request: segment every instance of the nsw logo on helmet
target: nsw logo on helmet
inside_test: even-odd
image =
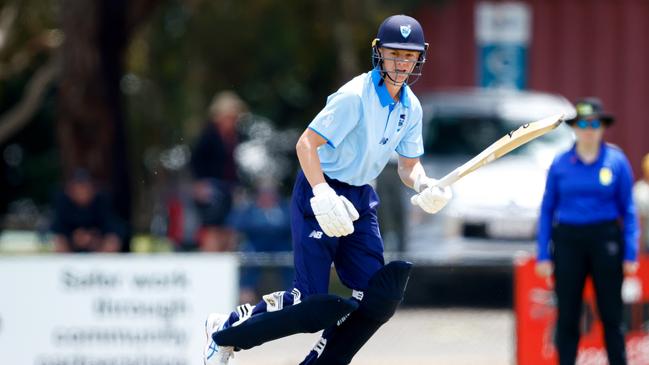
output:
[[[400,32],[403,37],[404,38],[408,38],[411,32],[411,25],[409,24],[407,25],[401,25],[400,28]]]

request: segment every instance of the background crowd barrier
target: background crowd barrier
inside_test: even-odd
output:
[[[555,332],[556,314],[556,299],[553,291],[546,281],[538,277],[534,271],[535,260],[526,257],[515,264],[514,304],[516,323],[516,357],[518,365],[551,365],[557,363],[557,355],[553,340]],[[642,295],[640,300],[633,303],[624,303],[624,321],[627,331],[626,341],[629,365],[649,365],[649,258],[643,256],[640,260],[640,266],[637,276],[642,284]],[[603,342],[603,330],[596,307],[592,283],[589,278],[584,293],[583,313],[580,326],[582,333],[577,361],[577,365],[603,365],[608,363]]]

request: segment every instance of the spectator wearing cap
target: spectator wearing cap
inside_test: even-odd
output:
[[[625,344],[622,323],[623,302],[621,296],[621,288],[625,274],[632,275],[637,271],[637,253],[638,225],[632,197],[633,176],[629,162],[620,148],[604,142],[603,134],[615,121],[613,116],[604,112],[601,101],[596,98],[583,98],[576,103],[577,116],[567,122],[572,128],[576,138],[574,146],[556,157],[549,169],[539,218],[537,242],[538,246],[536,270],[540,276],[548,278],[554,273],[555,290],[557,298],[558,316],[555,339],[561,365],[575,364],[580,333],[579,327],[582,305],[582,295],[587,275],[591,276],[594,284],[597,306],[602,321],[609,364],[614,365],[626,364]]]
[[[643,251],[649,253],[649,153],[643,157],[641,164],[643,175],[634,185],[633,190],[634,202],[636,205],[640,220],[642,229],[641,234],[641,243]]]
[[[108,196],[98,189],[88,171],[81,169],[76,169],[66,183],[65,188],[56,195],[54,202],[54,215],[51,230],[54,235],[54,247],[56,252],[72,252],[76,253],[89,252],[119,252],[122,242],[123,228],[113,210]]]

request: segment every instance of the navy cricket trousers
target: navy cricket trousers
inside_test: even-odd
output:
[[[291,200],[291,222],[295,269],[294,285],[305,297],[312,294],[328,293],[331,264],[333,263],[340,279],[345,286],[355,290],[365,290],[372,275],[384,266],[383,243],[379,230],[376,207],[380,204],[377,194],[370,185],[354,186],[326,177],[327,182],[338,194],[346,197],[358,210],[360,217],[354,224],[354,232],[350,235],[338,238],[329,237],[323,233],[310,207],[310,200],[313,196],[312,189],[302,171],[297,176]]]
[[[355,207],[359,213],[359,219],[354,222],[354,232],[350,235],[338,238],[326,236],[317,222],[310,205],[310,200],[313,196],[311,187],[301,171],[297,175],[291,201],[291,224],[294,256],[295,276],[292,289],[269,294],[270,300],[265,297],[253,309],[244,309],[245,305],[232,312],[225,327],[229,327],[247,315],[252,316],[278,310],[296,303],[300,300],[314,294],[324,294],[328,292],[331,267],[333,262],[337,273],[343,284],[352,290],[366,291],[371,276],[384,266],[383,243],[379,230],[376,207],[379,203],[377,194],[370,185],[354,186],[332,179],[326,178],[328,183],[338,194],[346,197]]]

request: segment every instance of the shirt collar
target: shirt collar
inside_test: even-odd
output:
[[[385,84],[382,80],[381,72],[378,68],[374,68],[371,73],[372,80],[382,106],[385,107],[395,103],[393,99],[386,88]],[[407,84],[403,84],[400,95],[400,101],[406,108],[410,108],[410,103],[408,95],[408,90],[409,88]]]
[[[597,164],[598,164],[604,159],[606,152],[607,147],[605,142],[601,141],[600,147],[597,159],[591,164],[588,165]],[[575,161],[579,161],[580,163],[585,165],[585,164],[580,158],[576,151],[576,143],[574,143],[570,151],[571,160]]]

